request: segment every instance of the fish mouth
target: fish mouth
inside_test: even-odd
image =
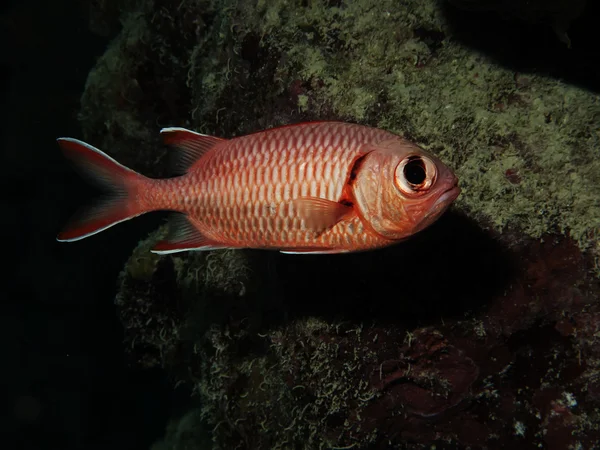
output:
[[[443,212],[447,210],[452,203],[459,195],[461,191],[460,187],[456,184],[454,184],[440,195],[432,206],[428,214],[426,215],[425,219],[430,219],[434,217],[439,217]]]
[[[458,197],[461,191],[460,187],[456,183],[454,185],[442,193],[435,202],[428,213],[423,218],[416,228],[415,232],[419,231],[427,227],[437,220],[449,207],[454,200]]]
[[[461,192],[461,188],[456,184],[445,191],[439,196],[434,205],[434,209],[442,205],[448,205],[455,201]]]

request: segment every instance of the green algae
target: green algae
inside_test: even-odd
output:
[[[273,449],[296,448],[344,448],[355,445],[364,445],[375,441],[377,433],[367,425],[368,418],[365,409],[378,394],[372,390],[366,378],[368,366],[376,361],[376,355],[368,347],[372,339],[361,329],[343,323],[331,324],[315,318],[307,318],[284,328],[274,329],[259,337],[269,346],[263,355],[249,354],[241,356],[235,348],[248,337],[247,333],[214,328],[206,336],[209,345],[201,346],[202,375],[195,387],[203,400],[199,417],[215,426],[212,430],[215,448],[235,448],[242,439],[246,448],[268,448]],[[251,436],[246,433],[247,429],[255,430]]]
[[[586,248],[600,229],[600,161],[595,156],[600,148],[600,101],[598,95],[542,75],[516,73],[500,66],[489,58],[455,43],[436,2],[355,2],[329,8],[324,2],[312,2],[305,8],[297,6],[293,14],[286,13],[290,2],[267,2],[248,12],[248,23],[257,24],[266,46],[277,48],[286,55],[277,70],[280,77],[298,78],[312,85],[311,93],[302,99],[301,109],[312,108],[316,113],[330,107],[336,116],[381,127],[410,137],[437,152],[456,169],[463,192],[457,203],[475,217],[493,225],[499,231],[510,225],[535,238],[554,231],[566,232]],[[439,40],[429,45],[414,30],[425,30]],[[519,182],[510,179],[506,171],[518,174]]]
[[[119,289],[115,302],[124,330],[124,340],[127,352],[134,363],[143,367],[158,366],[176,368],[176,381],[188,380],[189,368],[180,359],[181,353],[189,351],[188,346],[214,323],[223,320],[219,307],[212,302],[218,299],[229,306],[245,296],[250,273],[247,259],[243,253],[230,251],[220,252],[198,252],[191,255],[179,254],[160,256],[150,251],[156,243],[167,235],[167,227],[165,224],[140,242],[131,255],[119,277],[118,283]]]

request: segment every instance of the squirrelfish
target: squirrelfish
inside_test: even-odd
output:
[[[179,213],[169,225],[169,235],[152,249],[156,253],[234,248],[276,249],[285,253],[344,253],[381,248],[397,243],[424,229],[438,219],[460,193],[456,178],[452,171],[436,157],[415,144],[391,132],[355,124],[325,121],[283,126],[229,139],[205,135],[182,128],[165,128],[160,131],[165,144],[177,153],[177,165],[184,174],[164,179],[148,178],[122,165],[95,147],[74,138],[59,138],[58,143],[65,155],[87,174],[110,190],[113,195],[72,220],[58,236],[58,241],[76,241],[104,230],[116,224],[151,211],[168,210]]]

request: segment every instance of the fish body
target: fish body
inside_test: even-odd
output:
[[[290,253],[337,253],[367,250],[389,246],[423,229],[437,219],[459,194],[456,177],[441,161],[418,146],[392,133],[376,128],[340,122],[312,122],[275,128],[231,139],[224,139],[200,134],[181,128],[166,128],[161,131],[165,143],[178,153],[178,167],[184,175],[163,179],[149,179],[125,167],[89,144],[70,138],[59,138],[58,142],[66,156],[114,192],[113,196],[73,221],[57,238],[61,241],[74,241],[96,233],[120,222],[150,211],[168,210],[180,213],[171,224],[169,236],[152,250],[158,253],[225,248],[274,249]]]

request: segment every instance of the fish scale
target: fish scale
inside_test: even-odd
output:
[[[216,147],[214,157],[208,154],[191,168],[184,181],[176,180],[173,187],[161,182],[160,188],[170,192],[160,198],[173,199],[179,197],[178,190],[183,189],[191,207],[185,210],[201,227],[201,232],[210,238],[235,246],[242,242],[254,247],[279,246],[303,247],[316,244],[330,246],[339,245],[347,235],[364,244],[364,237],[358,232],[349,233],[346,225],[340,224],[323,233],[316,233],[302,229],[300,215],[291,207],[284,204],[299,196],[309,196],[339,201],[353,161],[360,153],[362,144],[391,137],[389,133],[381,131],[366,134],[358,126],[332,127],[316,126],[301,130],[285,127],[266,133],[258,133],[230,140],[227,148]],[[240,203],[236,202],[237,193],[247,188],[250,198]],[[166,209],[179,209],[175,203],[171,201],[162,206]],[[190,192],[189,185],[197,186],[199,195],[195,196]],[[363,230],[357,222],[354,230]],[[330,167],[330,173],[326,173],[326,167]]]
[[[438,218],[459,194],[456,177],[441,161],[414,144],[385,130],[339,122],[315,122],[280,127],[230,139],[223,139],[180,128],[161,129],[164,141],[179,157],[176,168],[186,173],[170,179],[150,179],[122,165],[95,147],[73,138],[59,138],[58,142],[64,153],[90,176],[114,194],[72,220],[56,239],[60,241],[75,241],[97,233],[119,223],[150,211],[167,210],[179,212],[171,224],[169,236],[151,250],[158,253],[225,248],[267,248],[290,252],[340,253],[384,247],[404,239],[426,227]]]

